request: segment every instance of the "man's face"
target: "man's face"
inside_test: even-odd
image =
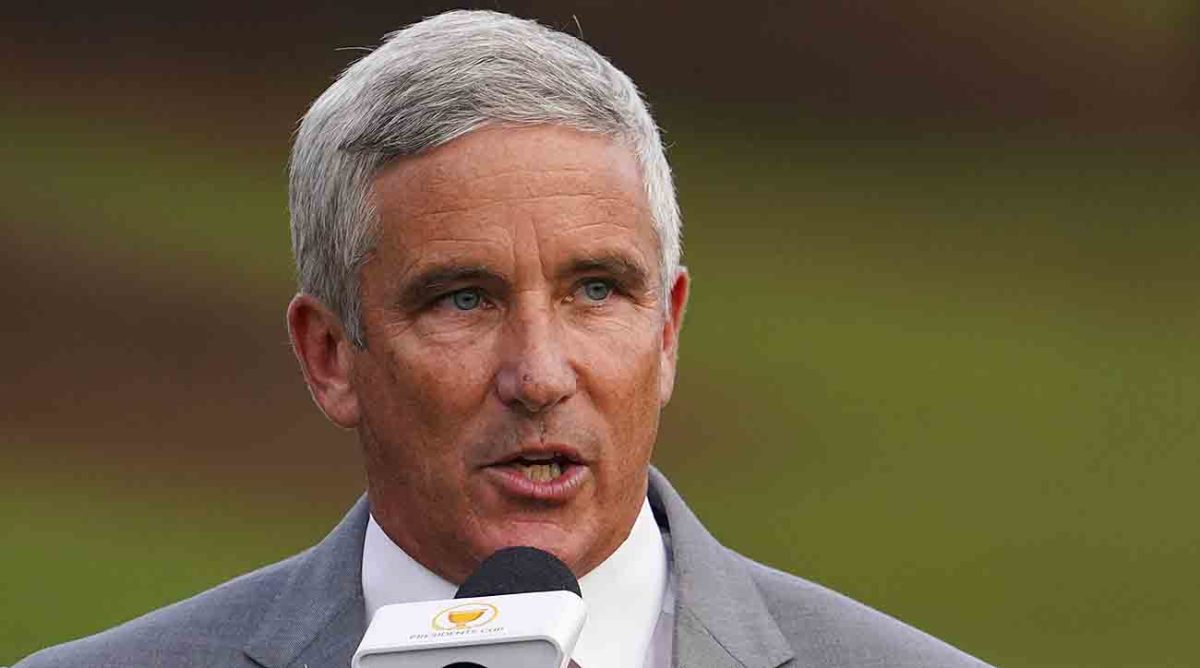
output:
[[[661,411],[673,387],[676,341],[688,281],[682,273],[665,292],[660,279],[659,252],[636,159],[630,149],[607,138],[559,127],[540,126],[479,130],[421,156],[398,161],[377,175],[371,193],[381,224],[378,247],[363,268],[361,285],[366,348],[350,352],[350,382],[357,406],[357,427],[365,452],[372,513],[388,535],[418,561],[452,581],[460,581],[486,556],[507,545],[531,545],[555,553],[580,575],[592,569],[624,541],[645,497],[647,471]]]

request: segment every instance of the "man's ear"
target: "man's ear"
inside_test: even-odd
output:
[[[287,321],[292,346],[313,399],[330,421],[345,429],[357,426],[360,417],[358,400],[352,381],[352,359],[355,345],[347,338],[339,318],[313,296],[301,293],[292,298],[287,310]]]
[[[673,392],[678,354],[679,338],[690,286],[690,277],[686,268],[681,266],[677,271],[670,286],[668,294],[669,304],[662,332],[662,358],[660,370],[660,401],[665,407]]]

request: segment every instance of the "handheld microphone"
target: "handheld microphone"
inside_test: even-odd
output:
[[[547,552],[531,547],[513,547],[500,550],[484,560],[459,588],[454,599],[382,606],[376,613],[353,658],[351,668],[566,668],[587,615],[577,579],[563,562]]]

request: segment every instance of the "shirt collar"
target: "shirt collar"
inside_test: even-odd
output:
[[[639,514],[625,541],[603,562],[580,579],[580,585],[587,608],[588,617],[572,657],[581,665],[592,668],[641,666],[664,607],[668,586],[667,552],[648,502],[644,501]],[[391,541],[371,515],[365,535],[362,564],[362,584],[368,622],[383,605],[452,598],[457,587],[424,567]]]

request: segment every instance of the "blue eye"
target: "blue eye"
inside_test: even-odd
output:
[[[590,300],[595,301],[602,301],[611,295],[613,289],[612,285],[605,281],[599,280],[590,280],[583,283],[582,288],[585,297]]]
[[[482,301],[482,297],[478,290],[474,289],[463,289],[452,293],[449,297],[455,308],[464,311],[468,311],[473,310],[479,307]]]

